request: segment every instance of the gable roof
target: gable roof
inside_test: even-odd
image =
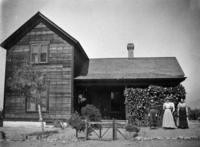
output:
[[[174,78],[180,78],[185,79],[183,70],[181,68],[176,58],[174,57],[146,57],[144,58],[134,58],[130,59],[126,58],[104,58],[90,59],[89,64],[88,72],[87,75],[83,76],[79,76],[74,79],[78,80],[92,80],[97,79],[95,80],[102,79],[153,79]]]
[[[6,49],[8,49],[14,45],[25,35],[38,24],[41,22],[45,24],[50,29],[54,32],[56,33],[62,38],[69,43],[73,45],[88,59],[88,57],[81,45],[78,41],[62,29],[46,17],[42,14],[42,13],[38,12],[33,16],[18,29],[4,41],[1,44],[2,47]]]

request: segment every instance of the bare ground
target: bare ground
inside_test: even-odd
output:
[[[0,142],[0,147],[15,147],[13,146],[20,147],[32,146],[43,147],[57,146],[60,147],[64,146],[73,147],[94,147],[92,146],[101,147],[103,146],[108,147],[112,146],[117,147],[126,146],[147,147],[158,147],[163,146],[161,147],[179,146],[188,147],[186,146],[193,147],[200,147],[200,122],[190,122],[190,129],[179,129],[167,130],[160,128],[152,130],[147,127],[142,127],[137,138],[129,138],[129,140],[124,139],[118,132],[117,137],[118,138],[116,141],[112,141],[112,132],[111,128],[105,136],[104,136],[102,141],[98,140],[98,139],[94,132],[89,138],[91,139],[86,141],[85,140],[77,139],[75,136],[75,130],[69,127],[63,130],[58,128],[50,127],[45,128],[46,131],[58,131],[58,132],[40,140],[37,139],[36,136],[30,136],[27,140],[26,136],[28,134],[41,131],[41,128],[37,127],[27,127],[29,126],[21,127],[6,127],[0,128],[0,131],[6,132],[7,140]],[[84,133],[80,133],[79,136],[84,136]],[[122,128],[120,132],[126,133]],[[103,129],[102,134],[106,131]]]
[[[28,146],[35,147],[56,147],[54,146],[61,147],[199,147],[200,145],[200,141],[198,140],[160,140],[142,141],[101,141],[94,141],[89,140],[91,141],[80,141],[73,143],[52,142],[36,141],[12,142],[2,142],[0,143],[0,147],[30,147]]]

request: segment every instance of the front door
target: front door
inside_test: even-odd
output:
[[[110,94],[111,108],[110,114],[111,118],[120,119],[125,119],[125,109],[124,100],[123,91],[119,90],[111,90]]]

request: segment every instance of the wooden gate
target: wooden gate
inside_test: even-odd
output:
[[[121,128],[125,129],[125,127],[127,123],[127,121],[114,120],[114,119],[112,120],[105,120],[100,122],[96,122],[88,121],[86,119],[85,123],[86,127],[85,128],[85,139],[88,140],[88,135],[93,132],[94,132],[94,133],[100,140],[104,138],[103,137],[107,134],[110,129],[112,129],[112,140],[116,140],[117,138],[117,133],[118,133],[125,139],[127,139],[124,133],[120,131],[120,127]],[[103,129],[104,128],[107,130],[103,131]]]

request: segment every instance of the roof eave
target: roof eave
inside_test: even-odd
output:
[[[179,85],[183,80],[184,82],[185,77],[181,78],[164,78],[160,79],[156,78],[147,79],[89,79],[85,80],[81,79],[75,79],[75,84],[81,86],[123,86],[144,87],[150,85],[168,86],[175,86]]]
[[[185,80],[187,77],[176,77],[172,78],[174,77],[170,77],[168,78],[111,78],[113,79],[109,78],[92,78],[94,79],[90,78],[74,78],[74,80],[78,81],[82,81],[86,80],[87,81],[92,80],[90,81],[95,80],[180,80],[181,82]]]
[[[39,21],[41,21],[38,16],[40,15],[40,12],[37,12],[36,14],[29,19],[14,32],[6,39],[5,39],[0,45],[7,50],[15,44],[17,43],[17,41],[21,39],[30,29],[31,28],[35,26]]]
[[[16,44],[18,40],[19,40],[35,26],[39,23],[42,22],[46,25],[52,29],[56,32],[59,33],[60,37],[67,41],[71,44],[75,45],[87,59],[89,59],[87,55],[79,42],[69,34],[62,29],[45,16],[40,12],[38,12],[28,20],[13,33],[6,39],[5,39],[0,45],[7,50],[11,47]]]

